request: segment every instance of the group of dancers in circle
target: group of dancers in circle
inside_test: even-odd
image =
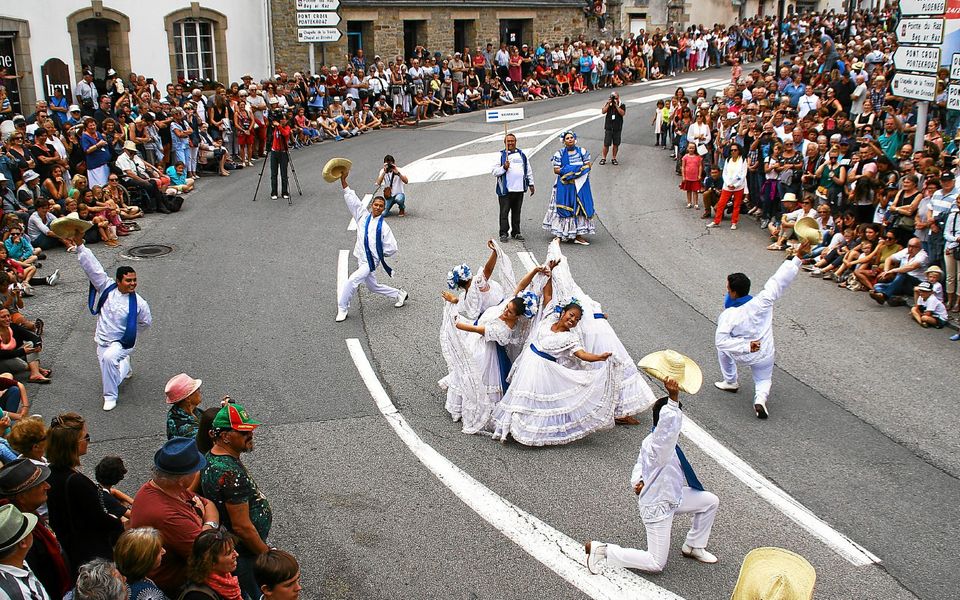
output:
[[[475,272],[464,263],[448,272],[446,299],[440,334],[441,349],[449,372],[438,384],[446,391],[446,409],[454,420],[462,422],[463,433],[489,435],[504,442],[508,437],[527,446],[559,445],[578,440],[596,431],[611,428],[618,422],[636,424],[635,415],[651,407],[657,399],[609,323],[599,303],[586,294],[573,280],[566,257],[561,252],[559,239],[550,243],[545,264],[535,267],[517,282],[510,259],[495,240],[487,242],[492,253],[480,272]]]

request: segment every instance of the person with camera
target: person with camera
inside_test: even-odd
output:
[[[379,174],[377,180],[377,186],[383,185],[385,203],[384,216],[389,215],[392,208],[395,204],[399,206],[399,216],[405,216],[405,196],[404,187],[409,181],[407,177],[400,172],[395,163],[395,158],[391,155],[386,155],[383,160],[384,165]]]
[[[289,163],[289,145],[293,129],[284,111],[278,108],[270,110],[270,125],[269,130],[270,152],[271,190],[271,199],[277,199],[277,183],[278,171],[280,172],[282,197],[289,200],[289,177],[288,173]]]
[[[524,193],[529,189],[531,196],[535,193],[533,170],[529,164],[528,158],[524,152],[517,148],[517,137],[513,134],[507,134],[504,139],[505,150],[501,151],[499,163],[493,168],[493,173],[497,178],[497,193],[499,201],[499,226],[500,242],[507,242],[512,229],[512,236],[519,241],[525,240],[520,232],[520,217]]]

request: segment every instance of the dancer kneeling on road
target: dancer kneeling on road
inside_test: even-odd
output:
[[[750,365],[755,385],[754,408],[758,418],[766,419],[769,414],[767,403],[772,381],[775,353],[772,325],[774,304],[796,277],[802,264],[801,258],[810,252],[810,241],[803,240],[793,256],[784,262],[756,297],[750,295],[750,279],[742,273],[730,274],[727,279],[727,295],[724,302],[724,309],[718,318],[715,340],[723,380],[715,383],[716,388],[735,393],[739,389],[737,363]]]
[[[693,513],[692,526],[682,547],[683,556],[708,564],[717,563],[717,558],[706,550],[719,503],[717,495],[703,489],[692,468],[677,444],[683,423],[679,391],[696,394],[702,383],[702,375],[698,366],[690,359],[672,350],[649,354],[640,361],[639,366],[664,383],[669,397],[657,400],[653,407],[653,431],[643,440],[638,458],[632,472],[631,483],[638,498],[638,506],[647,534],[647,550],[624,548],[615,544],[593,541],[586,543],[587,565],[591,573],[599,574],[605,561],[613,566],[632,568],[653,573],[662,572],[667,562],[674,514]]]
[[[378,266],[383,266],[384,271],[392,277],[393,269],[385,262],[385,258],[395,255],[398,249],[397,242],[389,226],[384,221],[385,200],[381,195],[373,198],[368,210],[348,184],[345,170],[340,176],[345,202],[357,224],[357,241],[353,252],[358,261],[358,268],[350,276],[340,293],[336,322],[342,322],[347,318],[350,301],[360,284],[365,284],[370,291],[396,299],[395,307],[402,307],[408,296],[406,291],[381,284],[376,279],[375,272]]]

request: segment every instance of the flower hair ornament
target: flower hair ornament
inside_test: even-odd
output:
[[[531,291],[526,291],[518,296],[524,303],[524,316],[528,318],[532,318],[537,314],[539,305],[539,298],[537,294]]]
[[[571,297],[564,301],[560,302],[555,306],[554,311],[559,315],[563,313],[567,309],[571,306],[576,306],[580,308],[581,312],[583,311],[583,307],[581,302],[577,297]]]
[[[459,283],[470,279],[472,274],[471,270],[466,263],[459,265],[448,272],[447,279],[447,285],[450,290],[454,290],[458,287]]]
[[[567,135],[571,135],[576,141],[578,138],[577,134],[574,131],[570,130],[565,130],[564,132],[559,135],[560,139],[563,140]]]

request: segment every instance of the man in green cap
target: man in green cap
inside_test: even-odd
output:
[[[241,405],[228,403],[218,412],[211,425],[211,435],[214,441],[213,447],[206,455],[207,464],[201,473],[201,483],[203,495],[215,503],[221,516],[221,524],[239,537],[237,568],[235,574],[245,595],[256,599],[260,594],[253,572],[256,557],[270,550],[265,541],[269,533],[272,521],[272,512],[268,502],[240,459],[240,454],[252,451],[254,430],[260,425],[259,421],[252,419]]]

